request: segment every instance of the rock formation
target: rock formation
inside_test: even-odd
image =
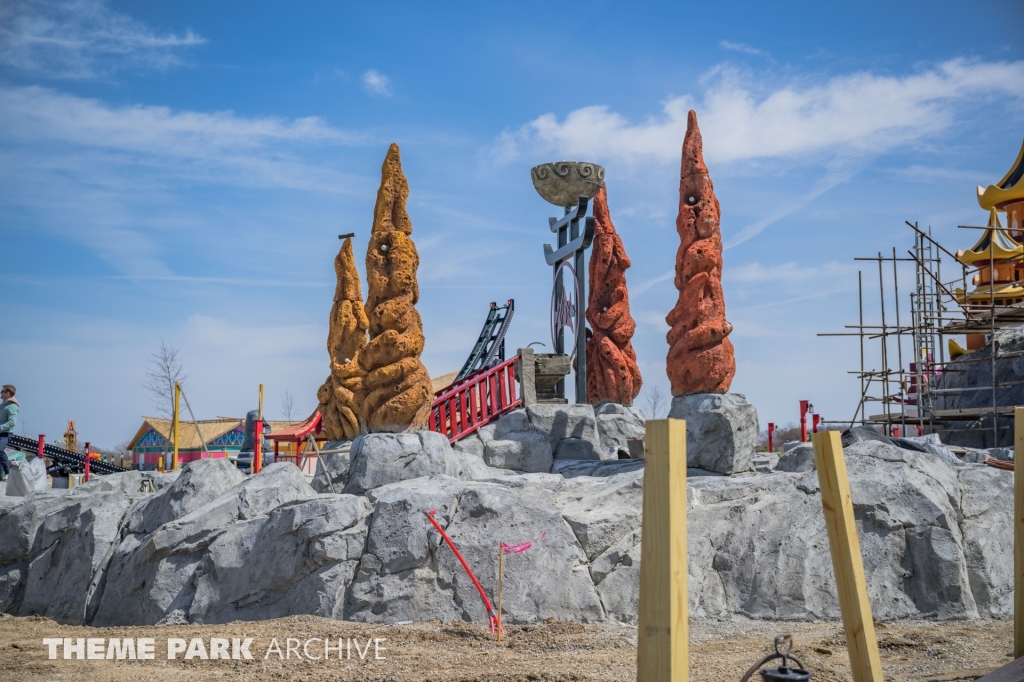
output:
[[[369,324],[369,341],[359,355],[360,366],[366,372],[359,395],[362,423],[369,432],[398,432],[423,429],[426,425],[432,393],[430,376],[419,358],[425,345],[421,319],[415,307],[419,294],[416,276],[419,260],[415,246],[411,238],[412,224],[406,211],[408,184],[402,170],[398,146],[392,143],[382,166],[382,180],[377,196],[372,233],[367,249],[366,264],[368,283],[367,309]]]
[[[691,110],[688,115],[688,123],[682,151],[679,210],[676,225],[681,242],[676,258],[675,285],[680,293],[676,304],[666,319],[671,329],[666,336],[670,347],[667,359],[667,370],[673,396],[698,393],[723,393],[728,391],[735,372],[734,348],[727,337],[733,328],[725,318],[724,296],[721,283],[722,251],[720,228],[720,207],[702,155],[702,141],[695,112]]]
[[[359,406],[357,396],[366,372],[360,367],[358,357],[366,342],[369,322],[363,306],[359,274],[355,266],[351,237],[346,237],[334,262],[337,279],[336,291],[330,316],[327,346],[330,357],[331,374],[318,391],[319,408],[328,439],[333,441],[354,439],[360,432]]]
[[[589,268],[590,288],[586,317],[594,333],[587,341],[586,362],[587,400],[595,405],[608,401],[630,405],[641,388],[642,380],[631,341],[636,325],[630,313],[625,271],[631,264],[610,217],[607,203],[606,188],[603,184],[594,199],[595,234]]]

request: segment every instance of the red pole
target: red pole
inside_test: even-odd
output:
[[[89,482],[90,478],[90,465],[91,459],[90,454],[90,443],[86,441],[85,448],[84,477],[84,482]]]
[[[768,431],[768,450],[770,453],[774,453],[773,440],[773,435],[775,428],[775,424],[770,422],[769,422],[767,427]]]
[[[813,433],[818,433],[818,427],[820,420],[820,415],[816,413],[812,415],[812,427]]]
[[[495,632],[496,626],[500,627],[497,616],[492,605],[475,575],[462,555],[444,530],[435,519],[436,510],[423,510],[428,519],[447,543],[471,579],[476,588],[484,604],[490,627],[491,632]]]
[[[44,455],[44,451],[45,435],[40,433],[38,439],[38,444],[37,455],[41,460]]]
[[[807,442],[807,422],[806,417],[809,404],[809,400],[800,400],[800,426],[801,442]]]
[[[258,419],[255,423],[255,433],[254,456],[251,472],[254,474],[259,473],[261,469],[261,452],[263,429],[263,423],[262,419]]]

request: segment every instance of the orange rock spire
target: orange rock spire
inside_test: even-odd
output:
[[[432,392],[430,376],[419,358],[425,345],[421,319],[415,307],[419,295],[416,276],[419,260],[411,235],[412,225],[406,210],[408,183],[402,170],[398,145],[391,144],[382,167],[382,181],[378,191],[371,238],[367,247],[366,266],[368,282],[367,308],[370,340],[359,355],[360,367],[367,372],[360,391],[362,421],[369,432],[397,432],[425,429],[430,408]]]
[[[702,141],[695,112],[691,110],[688,115],[688,122],[682,150],[679,209],[676,226],[681,242],[676,258],[675,285],[679,292],[677,303],[665,319],[671,328],[667,336],[670,348],[667,359],[667,370],[673,396],[698,393],[723,393],[728,391],[735,373],[734,348],[727,337],[733,327],[725,318],[724,296],[721,283],[722,253],[720,226],[720,208],[702,156]]]
[[[607,202],[606,189],[603,185],[594,198],[595,233],[589,267],[590,288],[586,316],[594,333],[587,341],[586,359],[587,399],[593,405],[608,401],[630,405],[640,391],[642,380],[631,341],[636,325],[630,313],[625,271],[631,264],[610,217]]]
[[[369,322],[363,306],[359,274],[355,265],[351,237],[346,237],[334,262],[337,279],[336,291],[330,316],[327,346],[330,357],[331,374],[317,392],[320,411],[328,440],[351,440],[360,434],[359,408],[356,397],[366,372],[359,366],[358,357],[361,350],[366,344]]]

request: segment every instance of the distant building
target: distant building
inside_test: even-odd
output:
[[[219,417],[212,420],[179,420],[179,466],[206,457],[203,445],[211,458],[236,458],[241,448],[244,437],[244,418]],[[142,425],[129,443],[128,448],[132,453],[132,468],[151,470],[157,468],[160,458],[165,457],[164,466],[169,467],[172,450],[172,422],[168,419],[144,416]],[[278,430],[288,426],[290,422],[268,421],[271,431]],[[282,444],[281,455],[294,454],[294,445]]]

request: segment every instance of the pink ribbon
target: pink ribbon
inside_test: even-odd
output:
[[[531,541],[510,545],[504,543],[500,543],[503,551],[507,554],[519,554],[523,553],[531,548],[534,542],[538,541],[546,536],[546,531],[545,531]]]

